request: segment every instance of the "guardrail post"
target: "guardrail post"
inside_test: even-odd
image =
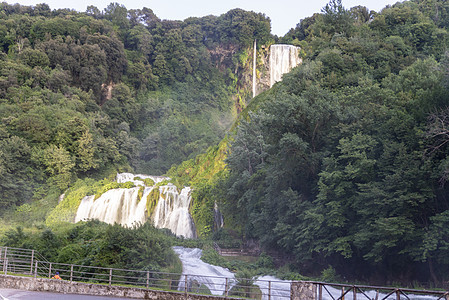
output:
[[[37,278],[37,269],[38,263],[36,260],[35,265],[34,274],[34,278]]]
[[[4,271],[4,275],[7,275],[8,263],[8,259],[5,258],[4,263],[4,267],[3,265]]]
[[[356,300],[357,299],[356,292],[356,286],[354,286],[353,289],[353,300]]]
[[[323,286],[322,284],[318,284],[319,288],[318,289],[318,300],[322,300],[322,290]]]
[[[147,271],[147,275],[146,284],[147,290],[149,287],[149,271]]]
[[[344,296],[345,290],[344,286],[343,288],[342,286],[342,294],[340,295],[342,295],[340,299],[343,300],[345,300],[345,294]]]
[[[398,288],[396,291],[396,299],[399,300],[400,300],[400,292]]]
[[[379,296],[379,289],[378,291],[377,289],[376,294],[375,300],[378,300]]]
[[[268,300],[271,300],[271,281],[269,281],[268,284]]]
[[[33,248],[31,255],[30,271],[30,274],[32,274],[33,263],[34,259],[34,251],[35,251]]]
[[[49,275],[48,275],[50,279],[51,277],[52,263],[50,263],[49,266]]]
[[[185,275],[185,292],[187,295],[187,275]]]
[[[70,283],[72,283],[73,279],[73,264],[71,265],[70,276]]]
[[[8,247],[5,247],[4,258],[5,261],[7,258],[7,251]]]
[[[112,282],[112,268],[110,268],[109,277],[109,286],[111,286]]]
[[[229,296],[228,295],[228,278],[226,278],[225,285],[225,297]]]

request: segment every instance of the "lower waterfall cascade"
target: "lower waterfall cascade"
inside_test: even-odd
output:
[[[191,191],[190,187],[184,187],[180,192],[175,185],[170,183],[159,186],[156,185],[169,178],[160,176],[136,175],[129,173],[117,174],[117,183],[133,182],[136,187],[130,188],[119,188],[109,190],[96,199],[94,195],[87,196],[82,199],[76,214],[75,222],[91,219],[96,219],[111,224],[117,223],[123,226],[130,227],[145,223],[148,217],[150,217],[156,227],[170,229],[175,235],[187,238],[197,238],[195,225],[189,211],[189,207],[191,200]],[[153,213],[148,216],[147,205],[147,198],[155,188],[159,189],[159,198]],[[145,185],[143,180],[149,178],[156,184],[150,187]],[[139,191],[143,185],[144,188],[142,196],[139,200]]]

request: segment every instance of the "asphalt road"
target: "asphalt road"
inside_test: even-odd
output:
[[[35,292],[13,289],[0,289],[0,300],[18,300],[16,299],[25,300],[70,300],[115,300],[113,299],[119,300],[130,299],[132,298],[119,298],[115,297],[95,296],[84,295],[70,294],[52,293],[46,292]]]

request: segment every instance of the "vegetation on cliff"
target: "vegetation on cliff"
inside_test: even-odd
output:
[[[86,177],[101,179],[118,170],[167,174],[177,186],[190,185],[195,188],[191,211],[202,237],[258,239],[262,248],[293,257],[289,269],[309,275],[323,274],[329,277],[383,284],[433,281],[437,286],[448,280],[449,204],[448,200],[449,146],[447,135],[449,80],[449,4],[441,0],[405,1],[375,12],[359,6],[346,10],[339,0],[331,0],[321,12],[303,20],[279,42],[301,45],[303,62],[270,90],[258,96],[248,105],[223,141],[217,144],[230,126],[234,104],[230,95],[242,95],[239,71],[248,67],[248,49],[256,37],[260,45],[273,43],[268,18],[262,15],[237,9],[218,17],[190,18],[183,21],[160,21],[150,9],[129,10],[118,4],[111,4],[102,12],[91,6],[86,13],[60,10],[52,11],[46,6],[0,5],[0,153],[0,207],[20,216],[54,206],[58,194],[70,187],[72,191]],[[214,227],[214,206],[217,202],[225,217],[225,229],[217,232]],[[13,243],[12,236],[24,234],[17,230],[5,235],[4,242]],[[80,200],[73,191],[73,203]]]
[[[220,196],[226,227],[239,231],[244,238],[258,239],[265,249],[293,255],[292,268],[307,274],[316,274],[331,267],[339,277],[376,283],[409,282],[413,280],[441,285],[447,278],[448,206],[448,145],[447,141],[448,99],[448,27],[441,17],[449,13],[449,6],[445,1],[406,1],[386,8],[377,14],[361,6],[346,10],[339,1],[331,1],[322,12],[304,20],[282,39],[287,42],[297,40],[307,47],[307,60],[289,74],[269,92],[258,96],[258,108],[248,114],[248,120],[241,121],[231,142],[226,161],[227,172],[212,188],[212,194]]]
[[[50,205],[56,205],[57,195],[64,191],[80,178],[102,179],[116,172],[132,171],[157,175],[163,174],[174,164],[196,156],[221,139],[235,116],[234,102],[231,96],[238,92],[239,55],[252,45],[253,37],[265,42],[271,39],[269,19],[263,15],[236,9],[217,17],[191,18],[184,21],[161,20],[148,8],[129,10],[117,3],[111,3],[102,11],[92,5],[85,13],[66,10],[52,10],[45,4],[33,6],[12,5],[0,3],[0,154],[0,208],[5,209],[39,201],[51,194]]]

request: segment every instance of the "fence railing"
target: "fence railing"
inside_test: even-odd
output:
[[[420,290],[401,288],[372,286],[337,284],[332,284],[321,282],[309,282],[312,284],[316,285],[316,300],[388,300],[399,300],[403,299],[416,300],[441,300],[439,299],[449,300],[449,291],[438,291]]]
[[[51,278],[58,272],[63,281],[134,287],[157,290],[182,292],[183,293],[220,295],[231,298],[243,298],[276,300],[291,299],[292,284],[307,284],[315,286],[313,299],[322,300],[399,300],[403,299],[416,300],[449,300],[449,291],[441,291],[418,290],[401,288],[355,285],[337,284],[309,281],[291,283],[286,281],[265,280],[238,278],[228,278],[216,276],[209,276],[148,271],[98,267],[49,262],[35,250],[6,247],[0,247],[0,271],[4,274],[27,276],[38,278]]]
[[[122,269],[89,266],[49,262],[36,251],[32,250],[7,247],[0,247],[0,269],[3,274],[32,276],[36,278],[52,278],[57,272],[63,280],[71,282],[79,282],[108,285],[126,286],[157,290],[172,291],[195,294],[205,294],[220,295],[233,298],[267,299],[271,300],[278,299],[290,299],[290,282],[236,278],[227,278],[216,276],[206,276],[198,275]]]

